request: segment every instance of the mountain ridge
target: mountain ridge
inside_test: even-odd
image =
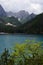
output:
[[[4,17],[2,16],[6,17],[7,15],[3,7],[0,5],[0,17]]]
[[[21,11],[14,13],[13,12],[5,12],[4,8],[0,5],[0,17],[12,17],[12,16],[18,19],[18,21],[20,21],[21,22],[21,24],[24,24],[26,21],[30,20],[36,16],[34,13],[33,14],[30,14],[26,11],[25,10],[21,10]],[[34,15],[33,15],[34,14]]]
[[[13,15],[14,15],[14,12],[12,16],[8,16],[10,17],[6,16],[6,13],[2,7],[1,5],[0,8],[0,14],[1,12],[0,17],[0,32],[14,33],[20,33],[33,34],[43,34],[43,13],[42,13],[38,15],[36,15],[33,13],[29,15],[28,12],[24,11],[24,10],[19,12],[17,15],[19,15],[19,17],[17,16],[16,18],[16,13],[14,17]],[[20,17],[20,20],[17,19]],[[4,15],[3,13],[4,11]],[[14,26],[15,24],[15,28]],[[10,13],[11,13],[11,12],[10,11]],[[26,15],[26,16],[25,17],[25,15]],[[22,22],[22,23],[21,24],[21,22]]]
[[[22,32],[23,33],[32,34],[30,33],[35,34],[41,34],[42,33],[43,35],[43,13],[42,13],[38,15],[33,19],[29,21],[28,21],[16,30],[19,30],[20,34]]]

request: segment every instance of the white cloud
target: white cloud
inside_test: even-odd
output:
[[[38,4],[31,4],[31,8],[32,10],[30,11],[36,12],[34,13],[38,13],[36,14],[43,12],[41,10],[41,6]]]
[[[15,12],[20,10],[24,10],[23,9],[31,13],[34,12],[35,13],[39,13],[43,12],[43,0],[0,0],[0,4],[2,4],[2,5],[6,11],[11,11]]]

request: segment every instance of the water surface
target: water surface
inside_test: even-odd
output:
[[[26,41],[24,40],[35,40],[36,42],[39,41],[43,41],[43,35],[20,35],[17,34],[13,35],[0,35],[0,53],[5,49],[3,48],[8,48],[9,49],[13,47],[16,43],[22,43]]]

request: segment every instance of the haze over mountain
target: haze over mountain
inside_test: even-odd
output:
[[[23,10],[20,11],[15,13],[13,12],[5,12],[4,8],[0,5],[0,16],[5,17],[5,16],[8,17],[12,17],[13,16],[18,19],[21,23],[25,23],[26,21],[30,20],[35,17],[35,16],[34,12],[33,14],[29,14],[27,11]]]
[[[23,10],[27,11],[31,14],[32,13],[39,14],[43,12],[43,0],[0,0],[0,4],[2,5],[5,10],[5,11],[9,11],[16,12]]]
[[[0,32],[4,32],[13,33],[36,33],[34,34],[39,33],[37,34],[42,33],[43,33],[43,13],[42,13],[38,15],[34,14],[35,13],[29,14],[27,11],[23,10],[22,10],[16,13],[11,12],[5,12],[4,8],[0,5]],[[9,13],[9,15],[7,14]],[[22,24],[21,25],[21,23],[22,23]]]
[[[10,17],[7,16],[7,11],[6,13],[4,9],[0,4],[0,26],[1,24],[5,24],[9,23],[13,25],[16,25],[17,26],[21,24],[18,20],[18,19],[12,16]]]
[[[33,19],[36,15],[37,14],[32,13],[30,14],[26,11],[24,10],[22,10],[16,13],[11,12],[7,12],[7,16],[9,17],[13,16],[17,18],[18,18],[18,19],[22,24],[29,20]]]
[[[29,13],[27,11],[23,10],[20,11],[15,13],[11,12],[7,12],[7,16],[9,17],[13,16],[17,18],[18,18],[18,19],[22,24],[22,20],[26,19],[29,15]]]
[[[13,12],[7,12],[7,16],[9,17],[13,16],[21,19],[27,17],[29,14],[27,11],[23,10],[20,11],[15,13]]]
[[[21,19],[24,19],[30,15],[27,11],[23,10],[20,11],[15,13],[14,12],[10,12],[9,10],[9,12],[5,12],[4,8],[0,5],[0,16],[6,16],[7,15],[9,17],[13,16]]]
[[[23,24],[26,23],[26,22],[31,20],[35,18],[36,16],[37,15],[33,13],[31,14],[30,14],[26,17],[21,20],[21,21]]]

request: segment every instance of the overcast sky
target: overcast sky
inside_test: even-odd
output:
[[[0,3],[6,11],[8,11],[17,12],[21,10],[25,10],[29,12],[29,13],[33,13],[31,12],[35,13],[39,14],[39,13],[43,12],[43,0],[0,0]]]

